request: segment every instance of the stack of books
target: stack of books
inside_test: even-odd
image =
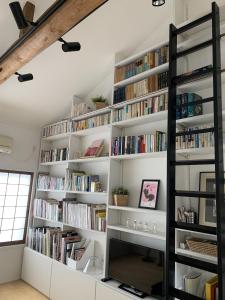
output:
[[[71,116],[72,118],[80,116],[87,113],[91,111],[91,110],[90,106],[86,103],[82,102],[83,103],[78,103],[75,101],[73,101],[72,109],[71,114]]]
[[[107,114],[103,114],[93,117],[78,121],[72,121],[72,131],[74,132],[87,129],[110,124],[110,113],[105,113]]]
[[[69,149],[67,148],[59,148],[55,149],[47,150],[42,150],[41,153],[41,163],[52,162],[67,160],[68,158]]]
[[[65,178],[62,177],[50,176],[49,173],[39,173],[38,178],[37,187],[38,189],[49,190],[47,189],[54,190],[63,190],[64,188]]]
[[[127,65],[121,67],[117,67],[115,70],[115,83],[119,82],[125,79],[129,78],[145,71],[156,67],[167,62],[168,62],[168,46],[165,46],[160,48],[153,51],[147,53],[142,57],[135,61]]]
[[[102,154],[104,147],[104,140],[102,139],[97,139],[99,140],[94,140],[92,143],[86,150],[83,157],[80,158],[85,158],[90,157],[88,158],[94,157],[98,157]]]
[[[176,113],[176,119],[180,119],[190,117],[201,115],[202,115],[203,111],[202,104],[195,104],[195,102],[202,99],[202,97],[194,93],[185,93],[183,94],[177,95],[176,104],[177,104]]]
[[[106,205],[104,204],[90,204],[80,203],[76,202],[76,199],[71,199],[67,198],[69,199],[63,199],[63,223],[68,224],[75,227],[85,229],[101,231],[105,231],[106,229]]]
[[[71,121],[67,119],[60,122],[46,126],[43,128],[42,133],[42,138],[45,138],[51,136],[67,133],[71,131]]]
[[[62,201],[59,201],[55,199],[35,199],[34,201],[34,205],[33,210],[34,216],[50,220],[55,221],[62,221]]]
[[[87,192],[102,192],[102,189],[100,181],[99,175],[88,175],[83,171],[75,170],[67,168],[66,171],[66,190],[76,191]]]
[[[146,79],[130,84],[124,87],[119,88],[114,91],[114,104],[115,104],[132,99],[134,99],[159,90],[167,87],[168,85],[168,72],[162,72],[164,73],[153,75]]]
[[[117,109],[113,111],[113,122],[117,122],[125,120],[143,116],[167,110],[168,108],[168,95],[167,93],[159,96],[147,98],[148,99],[132,104],[126,104],[123,108]]]
[[[177,150],[184,149],[197,148],[201,148],[214,147],[214,132],[205,132],[207,133],[191,134],[192,133],[182,136],[177,136],[176,139],[176,148]],[[210,125],[206,124],[208,125],[203,125],[198,127],[184,128],[183,131],[188,131],[202,129],[209,128],[213,127],[213,124]]]
[[[124,136],[114,137],[112,141],[112,156],[114,156],[128,154],[148,153],[153,152],[166,151],[167,141],[166,137],[166,133],[165,133],[157,131],[153,134],[148,134],[136,136]]]

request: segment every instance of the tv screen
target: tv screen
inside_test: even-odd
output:
[[[141,291],[148,295],[153,296],[160,299],[163,297],[164,283],[164,254],[162,251],[138,245],[113,238],[114,239],[110,239],[109,254],[109,264],[108,277]]]

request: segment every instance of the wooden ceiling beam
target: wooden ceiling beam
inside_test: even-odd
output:
[[[20,38],[18,41],[18,47],[16,47],[16,42],[13,46],[13,51],[9,51],[10,49],[0,59],[0,84],[6,80],[12,75],[20,69],[27,63],[33,59],[33,58],[51,45],[85,18],[102,5],[109,0],[67,0],[40,25],[33,29],[33,30],[29,35],[29,30],[25,35],[26,39],[20,43]]]

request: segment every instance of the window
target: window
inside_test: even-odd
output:
[[[26,229],[28,218],[29,205],[30,201],[33,177],[33,173],[12,171],[0,170],[0,246],[16,244],[24,243],[26,235]]]

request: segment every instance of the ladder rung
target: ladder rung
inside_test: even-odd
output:
[[[208,198],[215,198],[216,195],[215,192],[211,192],[195,191],[190,191],[180,190],[176,190],[175,192],[175,196],[191,197],[195,197],[199,198],[197,197]]]
[[[174,79],[174,84],[175,82],[178,86],[179,85],[192,81],[207,77],[212,74],[213,71],[211,70],[204,70],[201,72],[195,73],[183,76],[181,75],[176,76]]]
[[[189,257],[181,255],[176,254],[174,253],[170,253],[170,257],[169,259],[173,261],[184,265],[188,265],[188,266],[200,269],[206,271],[214,273],[217,273],[217,265],[212,263],[210,263],[196,259]]]
[[[178,166],[189,165],[210,165],[215,164],[215,160],[213,159],[203,159],[201,160],[186,160],[172,161],[171,164],[174,165]]]
[[[200,44],[194,46],[188,49],[181,51],[176,54],[174,58],[179,58],[183,56],[187,55],[200,50],[210,46],[212,45],[212,39],[207,41],[206,41]]]
[[[180,34],[189,30],[202,24],[203,23],[204,23],[212,19],[212,14],[210,13],[206,15],[185,25],[179,28],[177,28],[176,32],[175,30],[175,34]]]
[[[216,235],[216,227],[206,226],[195,224],[184,223],[178,222],[174,222],[174,223],[173,227],[178,229],[192,231],[202,233],[214,235]]]
[[[214,98],[212,97],[207,98],[201,99],[187,103],[183,103],[178,105],[175,105],[175,108],[179,108],[188,106],[193,105],[203,104],[206,103],[214,101]]]
[[[170,294],[170,296],[174,297],[181,300],[203,300],[203,298],[193,295],[178,289],[171,287],[169,288]]]
[[[197,129],[196,129],[185,131],[178,132],[177,131],[176,136],[184,136],[188,135],[186,136],[193,134],[199,134],[203,133],[214,132],[214,128],[212,127],[209,128]]]

